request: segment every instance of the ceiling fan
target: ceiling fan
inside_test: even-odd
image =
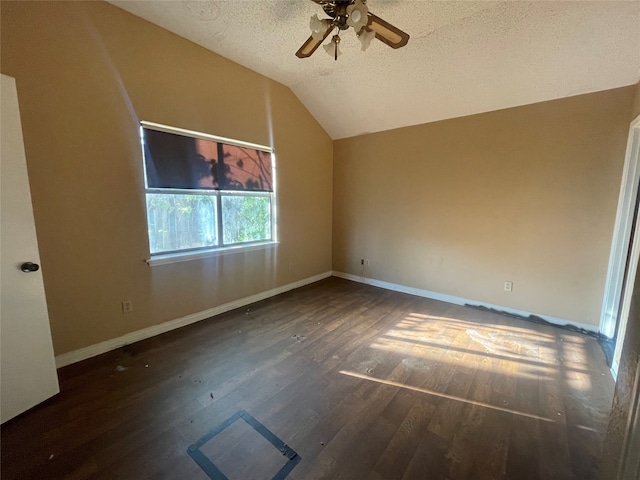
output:
[[[324,46],[325,50],[336,59],[340,53],[338,46],[340,42],[340,31],[347,30],[350,26],[354,29],[362,45],[362,50],[366,50],[374,37],[393,48],[397,49],[407,44],[410,38],[408,34],[368,11],[365,0],[311,0],[321,6],[325,12],[330,18],[320,19],[317,15],[311,16],[310,25],[312,34],[296,53],[297,58],[309,58],[329,35],[333,31],[337,29],[337,33],[332,37],[331,42]]]

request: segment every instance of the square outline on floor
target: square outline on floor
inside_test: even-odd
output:
[[[257,432],[289,459],[271,480],[281,480],[285,479],[295,466],[301,461],[301,457],[292,449],[246,411],[241,410],[206,434],[195,443],[188,447],[187,452],[192,458],[212,480],[229,480],[200,449],[206,443],[214,437],[239,419],[242,419]]]

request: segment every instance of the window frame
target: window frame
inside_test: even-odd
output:
[[[246,142],[146,121],[140,121],[139,129],[144,179],[145,213],[149,256],[145,261],[151,266],[172,263],[241,252],[271,248],[278,244],[277,211],[277,174],[275,150],[271,147]],[[268,152],[271,154],[272,191],[230,190],[204,189],[162,188],[148,186],[145,158],[144,130],[153,130],[195,138],[199,138],[216,142]],[[216,246],[208,246],[151,253],[151,243],[149,235],[149,211],[147,205],[147,194],[190,195],[198,195],[209,196],[215,199],[216,218]],[[246,197],[269,198],[270,232],[270,238],[257,240],[225,244],[222,207],[222,197]]]

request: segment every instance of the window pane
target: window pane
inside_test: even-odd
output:
[[[209,195],[165,194],[146,193],[146,196],[150,250],[152,254],[163,252],[215,246],[217,245],[216,211],[216,197]]]
[[[267,240],[271,239],[271,218],[270,197],[266,196],[257,197],[253,196],[222,196],[222,211],[224,239],[224,244],[229,244],[252,241]]]

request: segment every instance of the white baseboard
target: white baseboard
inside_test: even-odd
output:
[[[329,271],[311,277],[240,299],[199,312],[126,334],[119,337],[56,356],[56,367],[60,368],[115,349],[127,345],[200,321],[231,310],[245,306],[318,281],[331,276],[333,272]]]
[[[333,276],[386,289],[432,299],[458,305],[466,305],[486,308],[526,318],[534,316],[555,325],[564,326],[571,326],[591,332],[598,333],[599,327],[550,316],[537,314],[507,307],[467,299],[459,297],[401,285],[337,271],[333,271]]]
[[[487,308],[523,317],[534,315],[550,323],[562,326],[569,325],[592,332],[598,333],[598,327],[549,316],[536,314],[507,307],[484,303],[459,297],[401,285],[336,271],[329,271],[272,289],[209,309],[126,334],[122,336],[92,345],[56,356],[56,367],[60,368],[107,352],[123,346],[131,344],[220,314],[318,281],[333,275],[337,277],[386,289],[423,297],[458,305],[469,305]]]
[[[612,361],[612,365],[610,369],[610,372],[615,382],[617,379],[619,368],[619,364],[616,360]]]

